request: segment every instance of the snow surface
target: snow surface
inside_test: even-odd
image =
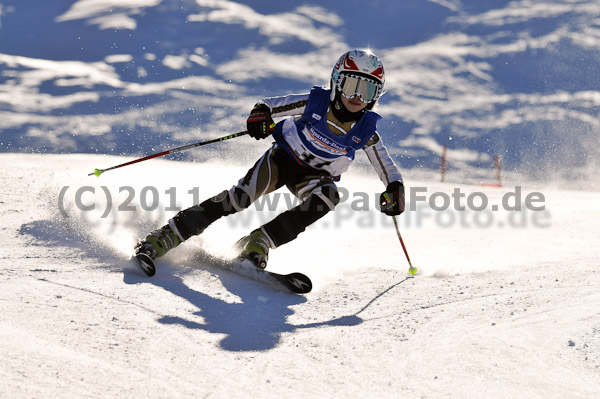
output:
[[[429,0],[377,1],[341,0],[309,2],[202,0],[0,0],[0,185],[0,386],[0,398],[259,397],[600,398],[600,255],[599,104],[600,5],[594,0],[498,1]],[[378,126],[391,153],[405,174],[410,210],[398,218],[403,239],[419,274],[411,277],[392,222],[374,208],[382,187],[362,154],[339,185],[347,197],[336,209],[293,242],[272,251],[269,268],[281,272],[303,271],[313,279],[314,291],[305,296],[282,293],[218,268],[209,256],[226,256],[236,240],[287,207],[285,191],[267,198],[278,209],[253,209],[220,221],[161,260],[156,277],[147,278],[129,259],[135,240],[165,223],[178,210],[232,186],[269,145],[243,138],[89,177],[88,173],[149,154],[242,130],[247,113],[259,98],[307,91],[313,84],[327,84],[332,65],[343,51],[371,47],[386,66],[386,91],[377,108],[384,117]],[[487,198],[490,204],[481,211],[438,209],[457,190],[467,198]],[[541,199],[545,209],[491,210],[519,192],[521,206],[529,195]],[[447,181],[441,184],[438,170],[444,145],[447,149]],[[502,187],[495,187],[494,155],[501,155]]]
[[[430,206],[400,217],[403,237],[418,274],[412,278],[392,225],[372,209],[351,213],[348,201],[293,242],[273,251],[269,267],[277,271],[303,271],[313,279],[316,289],[305,297],[279,292],[201,261],[203,252],[222,253],[266,216],[252,207],[246,219],[230,222],[224,218],[162,259],[156,276],[148,279],[128,259],[135,238],[166,221],[176,211],[166,190],[176,188],[178,207],[193,201],[187,192],[198,186],[201,198],[214,194],[242,177],[243,168],[224,164],[200,164],[155,160],[88,178],[88,172],[123,162],[126,158],[105,156],[1,154],[0,176],[2,208],[0,290],[0,398],[56,397],[287,397],[294,398],[317,397],[598,397],[600,393],[600,274],[598,270],[600,197],[599,192],[570,191],[547,187],[523,186],[523,193],[544,192],[547,214],[535,226],[529,215],[526,223],[506,224],[510,215],[499,212],[489,227],[440,226]],[[502,188],[425,182],[408,172],[406,181],[440,192],[486,193],[493,204],[513,189],[508,181]],[[376,194],[382,188],[376,177],[353,168],[340,183],[352,198],[359,192]],[[105,188],[113,197],[114,205],[122,205],[128,192],[118,193],[126,185],[135,191],[134,212],[111,210],[105,218]],[[140,192],[154,183],[161,201],[154,211],[143,212]],[[75,206],[76,191],[85,186],[80,205],[98,208],[84,211]],[[425,219],[417,225],[418,213]]]

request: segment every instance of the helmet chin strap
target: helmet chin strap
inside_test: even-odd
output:
[[[334,115],[339,121],[344,122],[357,121],[365,112],[368,107],[357,112],[351,112],[344,106],[342,102],[340,93],[336,90],[336,94],[334,100],[330,102],[330,106]]]

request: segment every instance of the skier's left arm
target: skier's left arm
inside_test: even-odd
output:
[[[392,216],[401,214],[405,208],[405,196],[403,180],[401,173],[399,169],[391,158],[378,133],[376,132],[372,139],[368,142],[364,149],[371,164],[386,187],[386,191],[380,195],[380,199],[381,211],[386,214]]]

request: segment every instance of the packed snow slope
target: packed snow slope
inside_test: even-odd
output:
[[[439,211],[439,204],[413,199],[420,205],[399,217],[402,235],[419,274],[411,276],[392,224],[372,206],[381,184],[374,175],[353,169],[339,184],[348,199],[295,241],[273,251],[269,266],[274,271],[303,271],[313,279],[316,290],[304,296],[279,292],[224,270],[208,262],[206,254],[225,254],[235,241],[285,205],[284,190],[278,206],[251,207],[237,219],[222,219],[160,260],[157,275],[148,279],[129,259],[133,243],[141,235],[162,224],[178,209],[230,186],[245,170],[225,163],[189,163],[155,160],[88,178],[94,168],[115,165],[131,158],[84,155],[44,155],[0,154],[1,213],[0,244],[0,398],[228,397],[299,398],[336,397],[443,397],[588,398],[600,396],[600,352],[599,193],[532,185],[493,187],[434,182],[431,176],[406,174],[417,194],[442,198],[458,189],[463,195],[489,198],[489,209],[476,211]],[[506,194],[521,192],[520,204],[528,194],[542,194],[544,210],[490,211]]]

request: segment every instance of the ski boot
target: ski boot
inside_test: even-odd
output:
[[[236,246],[241,252],[237,258],[249,260],[256,268],[265,269],[267,264],[269,250],[271,247],[269,238],[266,235],[260,228],[251,232],[248,236],[241,238],[236,244]]]
[[[181,244],[181,239],[174,233],[169,225],[165,225],[161,229],[155,230],[148,234],[145,239],[138,242],[135,248],[135,257],[142,268],[148,276],[154,276],[156,269],[154,259],[165,255],[170,250]]]

